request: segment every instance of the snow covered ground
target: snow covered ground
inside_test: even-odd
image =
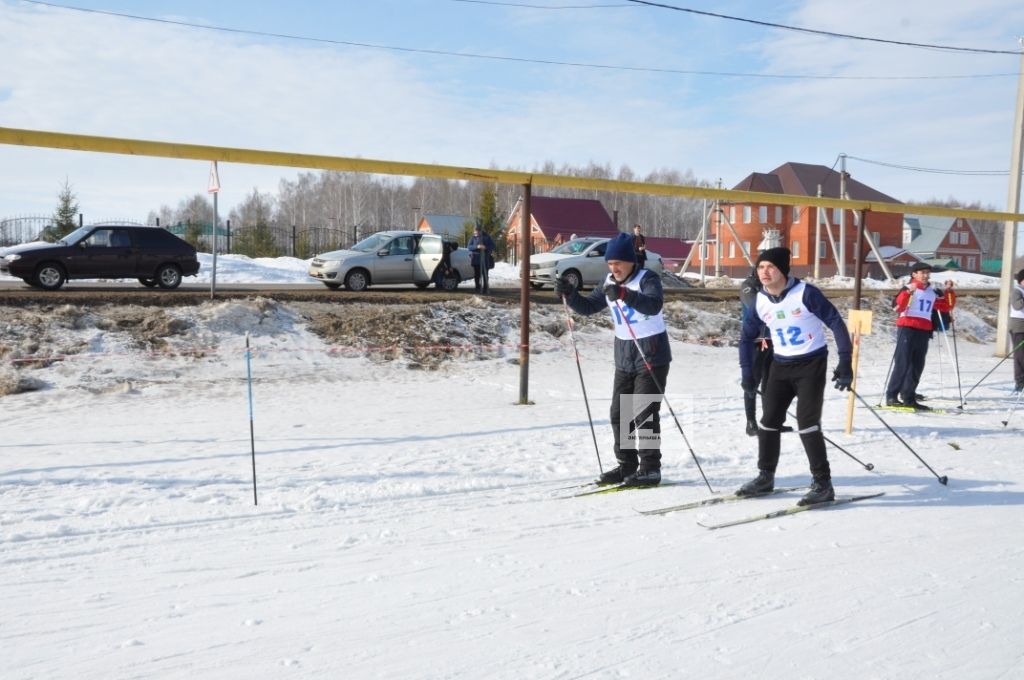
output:
[[[964,414],[880,414],[949,485],[944,487],[866,408],[856,408],[853,434],[842,433],[847,398],[829,389],[824,411],[826,435],[875,470],[829,449],[839,494],[886,493],[879,499],[714,532],[696,525],[789,507],[796,493],[650,518],[634,512],[709,496],[690,455],[691,446],[716,492],[729,492],[755,472],[756,443],[744,435],[735,348],[682,341],[716,325],[710,314],[688,316],[690,328],[675,327],[669,397],[690,445],[686,444],[664,408],[664,476],[683,485],[569,500],[563,487],[587,481],[599,472],[570,340],[538,331],[529,369],[531,406],[517,405],[520,372],[514,349],[492,350],[420,371],[412,362],[372,360],[328,345],[294,309],[263,300],[215,302],[170,310],[191,330],[171,338],[165,352],[145,352],[121,329],[55,320],[51,333],[85,350],[60,362],[0,367],[45,387],[0,398],[0,645],[4,678],[645,678],[891,678],[1006,679],[1024,677],[1024,446],[1024,405],[1010,418],[1012,374],[1008,361],[969,396]],[[613,465],[607,412],[611,385],[611,331],[593,323],[576,334],[604,467]],[[995,365],[991,327],[965,308],[957,348],[964,392]],[[893,349],[891,327],[879,321],[876,333],[864,339],[859,385],[871,403],[876,403]],[[957,411],[957,383],[944,343],[935,340],[921,387],[933,403]],[[809,478],[798,438],[784,437],[779,485],[803,485]],[[255,456],[259,504],[254,507],[245,333],[251,333]],[[292,263],[250,261],[235,281],[275,281]],[[481,317],[515,314],[512,310],[471,297]],[[563,322],[556,308],[536,314],[538,325]],[[518,332],[510,327],[500,342],[514,347]]]

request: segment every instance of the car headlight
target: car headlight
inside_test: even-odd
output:
[[[21,259],[22,256],[19,254],[9,254],[4,257],[5,261],[12,262],[16,260]]]

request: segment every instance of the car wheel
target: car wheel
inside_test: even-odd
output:
[[[60,288],[66,280],[66,275],[63,269],[59,264],[53,263],[45,263],[38,267],[35,273],[35,282],[38,287],[48,290],[56,290]]]
[[[430,282],[414,282],[414,285],[419,289],[426,289],[429,285]]]
[[[345,286],[349,291],[358,292],[366,290],[369,285],[369,275],[365,270],[359,269],[354,269],[345,278]]]
[[[337,283],[327,283],[325,282],[324,284],[328,289],[333,290],[337,290],[340,288],[341,284]]]
[[[534,290],[539,290],[543,289],[544,285],[545,284],[531,282],[530,285]]]
[[[579,290],[582,286],[582,278],[579,272],[573,268],[565,272],[562,276],[563,281],[574,289]]]
[[[159,286],[164,289],[173,289],[178,287],[182,280],[181,270],[176,265],[168,264],[164,264],[159,267],[156,273],[156,281]]]
[[[143,285],[147,287],[151,288],[157,285],[157,280],[154,278],[139,278],[138,281]]]
[[[461,282],[460,277],[456,274],[448,274],[441,279],[438,287],[446,291],[452,291],[456,290]]]

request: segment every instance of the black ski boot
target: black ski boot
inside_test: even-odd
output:
[[[753,437],[757,436],[758,426],[756,420],[747,420],[746,427],[746,432],[747,436]]]
[[[656,486],[660,484],[661,480],[660,468],[648,468],[642,465],[634,473],[626,477],[623,483],[626,486]]]
[[[831,501],[835,499],[834,489],[830,479],[824,479],[820,480],[816,479],[812,484],[808,492],[798,501],[797,505],[802,506]]]
[[[736,496],[754,496],[769,493],[774,490],[774,473],[764,470],[760,470],[758,476],[744,484],[736,492]]]
[[[621,464],[603,473],[596,482],[600,485],[622,484],[626,478],[633,474],[636,470],[636,466],[628,466]]]

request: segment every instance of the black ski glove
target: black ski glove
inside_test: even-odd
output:
[[[611,302],[622,299],[623,287],[615,282],[605,285],[602,289],[607,299]]]
[[[833,373],[832,378],[834,386],[837,390],[844,391],[852,389],[853,375],[850,357],[844,356],[839,358],[839,362]]]
[[[560,296],[571,296],[574,291],[575,293],[575,287],[564,278],[558,277],[553,281],[553,289],[556,294]]]

